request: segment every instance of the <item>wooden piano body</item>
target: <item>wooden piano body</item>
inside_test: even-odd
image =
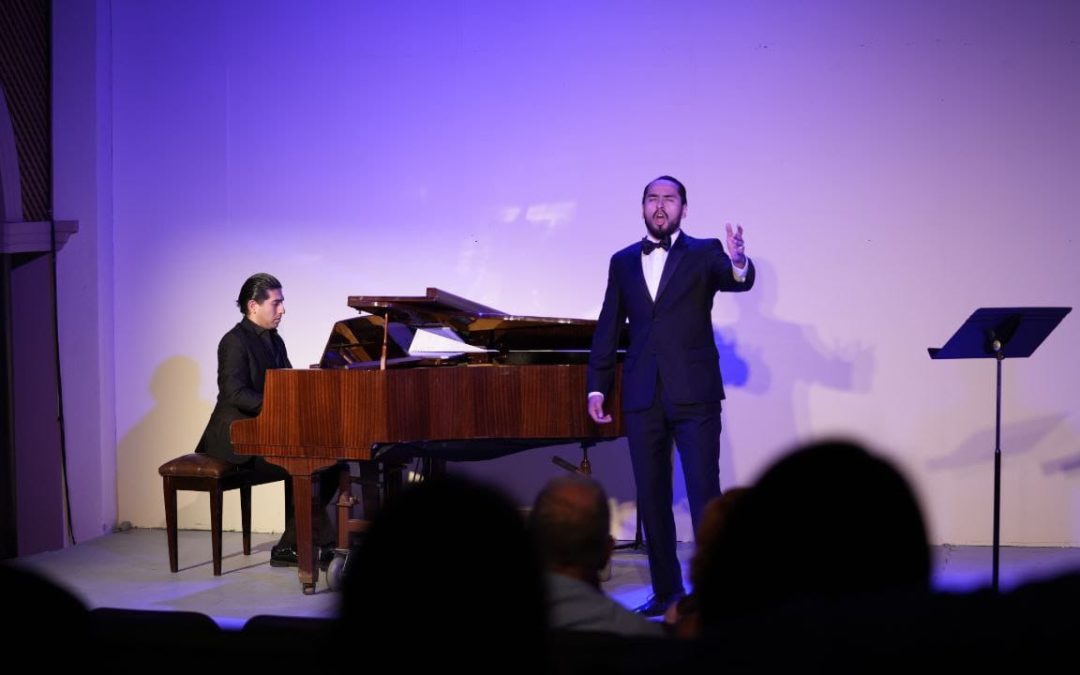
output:
[[[493,457],[528,448],[577,442],[586,445],[623,436],[617,384],[605,407],[614,417],[612,424],[596,425],[588,416],[586,407],[588,350],[595,321],[511,316],[433,288],[426,295],[418,297],[350,297],[349,305],[365,314],[336,323],[318,368],[268,371],[261,415],[232,423],[231,436],[236,453],[259,455],[289,471],[293,481],[300,579],[304,592],[313,592],[319,576],[312,536],[312,513],[320,507],[312,475],[346,460],[373,465],[389,457],[427,456],[437,460]],[[410,352],[417,331],[434,328],[461,340],[461,352]]]

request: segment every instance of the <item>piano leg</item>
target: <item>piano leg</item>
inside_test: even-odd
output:
[[[318,580],[318,568],[313,539],[313,522],[312,515],[319,508],[317,491],[312,487],[316,476],[311,473],[299,473],[292,476],[297,540],[297,549],[299,568],[299,578],[304,594],[314,594]]]
[[[267,458],[272,462],[277,463],[286,468],[292,477],[294,513],[297,539],[298,574],[303,594],[314,594],[319,577],[318,556],[314,542],[313,515],[323,509],[319,487],[319,472],[333,467],[337,464],[336,460],[297,458]]]

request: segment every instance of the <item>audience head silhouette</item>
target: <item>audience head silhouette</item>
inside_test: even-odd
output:
[[[6,644],[30,656],[39,650],[32,648],[49,635],[58,635],[64,642],[64,648],[49,655],[50,664],[62,668],[84,667],[83,659],[95,647],[90,638],[91,625],[89,612],[84,602],[68,589],[37,572],[2,561],[0,565],[0,588],[4,591],[5,613],[10,617],[4,629]]]
[[[710,564],[709,556],[721,545],[717,542],[723,536],[732,511],[739,500],[750,490],[746,487],[733,487],[727,489],[720,495],[710,500],[704,508],[700,524],[695,534],[695,551],[691,559],[689,574],[692,586],[696,589]]]
[[[374,517],[361,545],[352,551],[347,567],[342,600],[342,627],[348,636],[383,650],[399,650],[412,666],[467,664],[472,671],[507,666],[493,661],[497,654],[512,653],[527,661],[525,671],[544,667],[546,624],[542,575],[521,514],[509,500],[494,489],[452,476],[440,476],[409,486],[391,498]],[[454,645],[450,653],[435,649],[433,645]]]
[[[599,484],[583,476],[567,475],[550,480],[538,495],[530,514],[529,525],[543,564],[550,571],[580,579],[594,585],[599,585],[598,573],[606,564],[611,555],[613,543],[609,533],[610,523],[610,512],[605,493]]]
[[[789,603],[823,601],[902,589],[929,591],[931,565],[926,530],[919,505],[907,481],[890,463],[854,443],[840,440],[814,443],[792,452],[772,465],[734,507],[722,535],[711,546],[701,580],[700,597],[703,621],[710,623],[737,614],[776,609]]]
[[[720,540],[724,535],[731,512],[737,503],[749,490],[745,487],[733,487],[727,489],[720,495],[709,500],[702,512],[701,519],[695,534],[695,550],[690,562],[689,575],[693,591],[669,607],[664,616],[664,622],[669,625],[673,635],[685,639],[694,639],[700,636],[702,631],[702,622],[700,613],[699,590],[702,579],[712,565],[710,556],[722,550]]]

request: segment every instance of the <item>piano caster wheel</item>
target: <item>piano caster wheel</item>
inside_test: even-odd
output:
[[[348,553],[340,549],[336,549],[334,558],[330,563],[326,572],[327,583],[330,590],[339,592],[343,589],[344,574]]]
[[[316,592],[316,585],[312,583],[302,583],[302,591],[304,595],[314,595]]]

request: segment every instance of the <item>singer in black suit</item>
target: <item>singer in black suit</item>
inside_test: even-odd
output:
[[[739,292],[751,289],[755,276],[753,264],[746,256],[741,226],[726,225],[728,255],[718,239],[694,239],[679,230],[687,211],[687,191],[680,181],[665,175],[647,184],[641,201],[648,236],[611,257],[607,288],[590,355],[588,383],[588,412],[598,424],[612,421],[602,405],[613,384],[619,333],[629,320],[630,340],[622,376],[622,404],[654,594],[637,612],[652,616],[662,614],[668,605],[685,595],[676,549],[676,537],[672,506],[672,441],[677,446],[684,473],[693,524],[696,531],[706,502],[720,494],[718,458],[723,388],[711,317],[714,295],[720,291]]]
[[[281,538],[271,551],[271,566],[289,566],[297,564],[295,521],[292,500],[292,485],[290,476],[284,468],[267,462],[264,458],[234,454],[230,437],[230,427],[233,421],[255,417],[261,412],[266,373],[271,368],[292,368],[284,342],[276,330],[285,312],[281,283],[272,275],[261,273],[249,277],[241,288],[237,303],[244,318],[224,335],[218,346],[218,398],[210,419],[197,448],[197,452],[201,452],[245,466],[246,470],[285,479],[286,524]],[[323,474],[320,481],[320,496],[324,509],[315,515],[315,543],[323,547],[320,559],[329,560],[333,553],[334,532],[325,513],[325,507],[333,497],[337,487],[337,472],[329,471]]]

